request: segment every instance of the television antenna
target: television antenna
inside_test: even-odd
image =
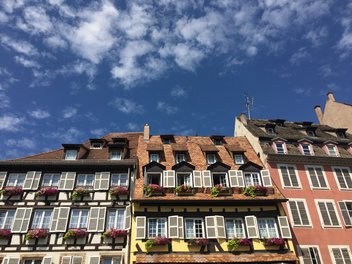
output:
[[[248,93],[245,93],[245,102],[246,108],[248,119],[251,119],[251,110],[253,109],[254,101],[254,97],[249,95]]]

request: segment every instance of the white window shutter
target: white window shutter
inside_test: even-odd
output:
[[[1,171],[0,174],[0,189],[3,188],[7,173],[6,171]]]
[[[19,264],[20,260],[19,258],[13,257],[5,257],[2,262],[2,264]]]
[[[61,264],[71,264],[71,262],[72,256],[65,256],[61,257]]]
[[[136,239],[145,239],[146,235],[146,217],[138,216],[136,218]]]
[[[41,264],[51,264],[52,262],[52,257],[50,256],[45,256],[47,257],[43,257]]]
[[[271,177],[270,174],[269,170],[261,170],[261,174],[263,185],[267,187],[271,187],[272,185]]]
[[[13,224],[11,229],[12,233],[26,233],[28,230],[30,219],[32,211],[32,208],[17,208],[14,218]]]
[[[108,190],[110,186],[110,172],[103,172],[101,173],[100,184],[100,190]]]
[[[83,260],[83,257],[81,256],[72,256],[72,263],[70,264],[82,264]]]
[[[202,186],[202,175],[201,171],[194,170],[193,173],[193,186],[196,188],[201,188]]]
[[[207,238],[217,238],[216,221],[215,216],[206,216],[205,219],[206,228],[207,234]]]
[[[100,264],[100,256],[90,256],[89,259],[88,264]]]
[[[55,207],[53,212],[51,222],[50,232],[66,232],[66,230],[68,219],[70,208],[68,207],[58,207],[60,208]]]
[[[36,172],[37,171],[28,171],[26,175],[22,190],[31,190],[32,188],[32,184],[33,186],[34,179]]]
[[[168,232],[169,238],[179,238],[179,228],[178,217],[177,215],[175,216],[169,216],[168,219]]]
[[[217,237],[218,238],[226,238],[225,223],[224,217],[222,216],[216,215],[215,217],[216,221]]]
[[[292,237],[289,224],[288,221],[287,216],[279,216],[278,219],[281,235],[282,238],[289,238],[291,239]]]
[[[163,173],[163,187],[174,188],[175,186],[175,171],[173,170],[164,170]]]
[[[245,187],[243,172],[242,170],[237,170],[237,176],[239,187]]]
[[[239,186],[237,174],[237,170],[230,170],[228,171],[230,183],[231,188],[232,187],[237,187]]]
[[[351,217],[349,213],[346,205],[344,201],[339,201],[341,202],[338,202],[341,212],[344,221],[346,226],[352,226],[352,222]]]
[[[104,227],[106,211],[106,207],[92,207],[90,208],[89,219],[88,228],[88,232],[100,232],[104,231]]]
[[[32,185],[32,190],[37,190],[39,186],[40,181],[42,174],[42,172],[38,171],[35,174],[34,179]]]
[[[183,221],[183,217],[181,216],[178,217],[179,234],[179,238],[182,239],[184,238],[184,230]]]
[[[257,223],[257,218],[254,216],[245,216],[246,227],[247,231],[248,238],[258,238],[259,236],[258,228]]]
[[[203,180],[203,186],[206,187],[212,187],[211,173],[212,172],[208,170],[204,170],[203,172],[202,170]]]
[[[74,189],[76,174],[76,172],[62,172],[61,178],[59,184],[59,190],[72,190]]]
[[[131,205],[129,204],[130,205],[126,206],[125,210],[124,229],[129,230],[131,227]]]
[[[101,180],[102,172],[97,172],[95,173],[94,184],[94,190],[100,190]]]

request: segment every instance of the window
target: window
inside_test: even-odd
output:
[[[113,173],[111,176],[111,186],[128,186],[128,174],[126,173]]]
[[[183,153],[178,153],[175,155],[176,163],[179,163],[183,161],[186,161],[186,155]]]
[[[166,237],[166,218],[149,218],[148,221],[148,238],[161,237]]]
[[[221,185],[225,187],[226,187],[230,184],[228,184],[227,175],[226,173],[212,173],[212,178],[214,187],[216,185]]]
[[[329,246],[331,256],[335,264],[351,264],[352,262],[351,257],[348,246]]]
[[[235,164],[244,164],[244,158],[242,154],[235,154],[234,157]]]
[[[31,227],[33,229],[41,228],[42,229],[49,229],[52,211],[53,210],[50,209],[46,210],[35,210],[33,219]]]
[[[115,149],[112,149],[114,150],[110,150],[110,160],[121,160],[122,158],[122,151],[118,149],[119,150]]]
[[[278,237],[278,232],[276,222],[274,218],[258,218],[258,225],[260,238],[269,238]]]
[[[57,173],[45,173],[43,177],[42,184],[43,187],[58,187],[59,181],[61,175]]]
[[[279,142],[275,142],[276,149],[276,153],[279,154],[286,154],[284,143]]]
[[[335,167],[333,168],[335,176],[335,177],[341,190],[352,190],[352,179],[351,174],[349,168],[345,167],[339,167],[341,168]]]
[[[94,174],[78,174],[77,179],[77,181],[76,186],[78,187],[93,188]]]
[[[150,184],[154,184],[162,186],[161,185],[161,173],[148,173],[147,176],[147,182],[148,186]]]
[[[291,218],[292,220],[293,226],[311,226],[311,222],[310,218],[308,214],[309,211],[307,209],[306,203],[304,199],[297,199],[293,200],[290,199],[288,203],[290,211]]]
[[[163,145],[164,144],[170,144],[171,143],[171,139],[169,138],[162,138]]]
[[[312,246],[302,246],[299,248],[300,262],[304,264],[322,264],[319,251],[318,247]]]
[[[275,135],[275,129],[271,127],[267,127],[266,130],[269,135]]]
[[[191,173],[177,173],[177,185],[179,186],[181,185],[192,186],[192,184]]]
[[[352,201],[342,201],[338,202],[342,216],[346,226],[352,226]]]
[[[347,138],[345,132],[341,131],[337,131],[339,132],[336,132],[337,137],[343,139]]]
[[[89,210],[87,209],[72,209],[70,221],[69,226],[70,229],[80,228],[87,229],[88,217]]]
[[[76,160],[78,151],[74,149],[69,149],[65,151],[65,160]]]
[[[186,237],[186,239],[203,238],[204,236],[204,226],[203,219],[193,219],[187,218],[189,219],[185,219]]]
[[[125,209],[121,208],[122,209],[116,209],[108,211],[107,220],[107,229],[115,228],[116,229],[124,229],[125,213]]]
[[[40,264],[42,263],[42,259],[24,259],[23,264]]]
[[[248,186],[254,186],[261,185],[261,183],[259,173],[252,173],[248,172],[244,174],[245,181],[245,185]]]
[[[307,166],[306,169],[308,172],[309,177],[308,177],[312,189],[329,189],[326,178],[323,172],[323,168],[321,167],[317,167]]]
[[[217,162],[216,154],[212,153],[208,153],[206,156],[207,160],[207,164],[213,164]]]
[[[151,153],[150,156],[150,162],[154,162],[152,161],[156,162],[159,162],[160,158],[159,160],[159,154],[157,153]]]
[[[312,130],[307,130],[307,135],[311,137],[316,137],[316,135],[314,131]]]
[[[312,145],[308,144],[304,143],[306,144],[301,144],[302,152],[303,155],[313,155],[313,150],[312,152],[311,146]]]
[[[214,138],[213,141],[215,145],[222,145],[223,144],[223,140],[218,138]]]
[[[334,145],[328,144],[330,145],[326,145],[327,150],[327,154],[330,156],[334,156],[336,157],[340,156],[338,154],[337,147]]]
[[[322,227],[341,227],[340,223],[336,210],[335,205],[333,200],[329,201],[330,200],[315,200],[317,208],[320,218],[322,225]]]
[[[11,229],[15,213],[15,210],[6,210],[4,211],[0,211],[0,229]]]
[[[10,173],[8,177],[8,178],[6,186],[13,187],[23,187],[24,182],[25,180],[26,174],[24,173]]]
[[[237,238],[243,238],[245,237],[244,226],[243,220],[240,218],[236,218],[232,219],[226,219],[226,234],[228,239]]]
[[[120,264],[121,262],[121,256],[117,256],[115,257],[103,257],[101,263],[104,264]]]
[[[91,143],[91,149],[102,149],[103,145],[103,143],[99,142],[93,142],[95,143]]]
[[[296,167],[291,165],[278,165],[280,172],[281,184],[282,182],[283,187],[288,188],[299,188],[301,187],[298,175],[296,173]]]

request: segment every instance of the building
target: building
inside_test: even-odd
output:
[[[198,136],[150,135],[149,126],[145,125],[144,136],[139,138],[138,148],[139,172],[137,177],[133,199],[133,211],[131,235],[131,253],[130,260],[132,264],[163,263],[296,263],[297,258],[294,252],[288,221],[280,204],[287,200],[272,183],[269,174],[245,137],[228,137],[220,136],[204,137]]]
[[[4,161],[0,161],[0,184],[2,195],[0,199],[0,258],[3,264],[81,264],[85,263],[94,264],[102,263],[107,264],[128,263],[130,242],[129,235],[131,220],[131,206],[129,194],[133,189],[137,165],[137,148],[138,138],[143,133],[112,133],[98,139],[91,139],[87,142],[80,144],[62,144],[64,148],[44,153],[19,159]]]
[[[352,177],[351,173],[352,159],[352,135],[346,134],[344,130],[323,125],[317,125],[310,122],[288,122],[284,120],[248,120],[244,114],[235,119],[235,136],[246,136],[272,176],[273,181],[288,201],[283,204],[293,229],[293,240],[297,247],[297,251],[301,263],[351,263],[352,229]]]
[[[344,103],[336,102],[333,93],[329,91],[323,113],[320,106],[318,105],[314,107],[319,123],[323,125],[327,125],[336,128],[340,128],[340,133],[344,133],[346,130],[350,133],[352,133],[352,105]]]

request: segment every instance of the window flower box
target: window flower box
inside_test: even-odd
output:
[[[266,196],[268,191],[267,187],[258,185],[254,186],[249,186],[245,187],[244,191],[243,192],[244,195],[249,196],[253,198],[257,196]]]
[[[10,229],[0,229],[0,245],[3,246],[8,245],[9,243],[9,241],[12,235],[12,233]]]
[[[126,200],[128,198],[129,192],[128,188],[123,186],[114,186],[109,189],[109,193],[112,198],[117,198],[117,197],[122,200]]]
[[[46,238],[48,235],[49,234],[48,229],[44,229],[38,228],[37,229],[33,229],[29,230],[25,236],[25,240],[35,239]]]
[[[41,197],[46,197],[50,196],[51,197],[56,196],[59,192],[60,191],[56,188],[52,187],[42,187],[39,191],[35,192],[35,196],[36,198]]]
[[[223,186],[223,185],[218,184],[216,185],[215,186],[211,188],[211,196],[213,197],[224,196],[231,195],[232,193],[231,188]]]
[[[124,230],[112,228],[108,230],[102,234],[102,237],[105,238],[115,238],[113,239],[117,238],[122,237],[124,238],[127,237],[128,233],[128,230]]]
[[[85,196],[89,196],[90,191],[87,189],[83,187],[79,187],[75,189],[74,190],[72,193],[72,199],[76,199],[83,198]]]
[[[154,184],[150,184],[148,185],[144,185],[143,190],[145,197],[158,196],[164,195],[163,194],[163,188],[161,186]]]
[[[172,240],[168,238],[164,237],[155,237],[154,239],[150,239],[146,241],[145,245],[147,249],[149,249],[153,247],[154,246],[158,246],[167,245],[171,244]]]
[[[85,243],[86,237],[88,234],[86,230],[84,229],[76,228],[78,229],[71,229],[66,232],[63,238],[67,244],[73,244],[78,243],[76,244],[81,244]]]
[[[188,245],[191,246],[205,246],[209,245],[209,239],[203,238],[197,238],[195,239],[189,239],[188,241]]]
[[[252,248],[252,241],[251,239],[243,238],[242,239],[238,238],[234,238],[234,239],[228,241],[227,245],[229,250],[230,251],[234,251],[238,248],[242,246],[249,246],[247,247]]]
[[[0,189],[0,193],[4,196],[18,196],[22,195],[24,191],[23,191],[22,187],[18,187],[12,186],[14,187],[10,186],[12,187],[8,186],[10,187],[4,187],[1,191]]]
[[[175,188],[176,195],[181,196],[190,196],[194,194],[194,189],[190,186],[184,185],[180,185]]]
[[[283,248],[285,245],[285,240],[282,238],[272,237],[274,238],[264,239],[264,245],[267,246],[279,246],[277,247]]]

